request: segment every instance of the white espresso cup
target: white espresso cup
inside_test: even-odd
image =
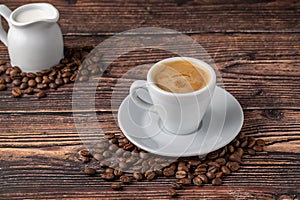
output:
[[[130,97],[136,105],[142,108],[158,114],[160,119],[161,128],[168,132],[179,135],[193,133],[200,128],[202,119],[212,99],[216,83],[216,75],[213,68],[205,62],[194,58],[186,57],[174,57],[172,58],[164,59],[153,65],[147,73],[147,81],[142,80],[138,80],[133,83],[130,88]],[[176,61],[187,61],[195,67],[198,67],[207,71],[210,77],[208,82],[204,87],[194,91],[186,93],[173,93],[162,89],[155,84],[153,77],[158,67],[165,63],[173,62]],[[148,92],[152,102],[147,101],[143,95],[137,90],[143,89]]]

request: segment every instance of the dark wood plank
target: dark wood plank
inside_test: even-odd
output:
[[[1,123],[8,125],[7,127],[1,127],[0,148],[0,164],[2,180],[6,182],[3,195],[7,197],[20,197],[25,194],[29,197],[36,197],[36,193],[32,193],[32,188],[37,188],[41,197],[47,198],[55,194],[57,198],[62,195],[82,197],[76,192],[78,188],[85,193],[85,198],[104,197],[108,198],[115,197],[124,197],[138,190],[142,190],[143,195],[148,198],[166,198],[166,191],[173,179],[160,178],[149,184],[148,182],[134,183],[126,188],[123,193],[110,192],[110,183],[97,178],[85,177],[82,172],[84,165],[77,160],[77,151],[82,143],[74,127],[72,114],[33,115],[28,113],[19,115],[1,115]],[[268,153],[261,153],[255,156],[245,157],[242,169],[238,172],[224,179],[224,186],[217,188],[208,186],[201,188],[188,187],[187,190],[178,192],[186,198],[201,195],[216,198],[225,194],[229,195],[250,195],[253,199],[262,198],[273,198],[281,194],[297,195],[299,180],[299,145],[300,139],[298,134],[300,130],[298,119],[299,119],[299,111],[283,110],[277,111],[282,118],[278,119],[275,113],[271,113],[267,110],[245,111],[245,124],[242,131],[257,138],[264,138],[267,142],[266,149]],[[114,120],[110,114],[100,114],[99,118],[100,126],[106,132],[118,132],[119,130]],[[99,137],[97,127],[88,124],[92,130],[87,136],[92,140]],[[266,183],[268,187],[268,194],[264,193]],[[243,190],[247,189],[248,193],[238,192]],[[19,129],[20,124],[27,130]],[[12,192],[16,190],[20,191],[18,193]],[[55,122],[55,127],[50,122]],[[236,189],[228,190],[228,187]],[[153,190],[159,192],[154,194]],[[157,191],[156,187],[161,189]]]
[[[0,126],[0,156],[1,180],[5,183],[1,188],[0,198],[23,198],[25,194],[27,198],[50,198],[54,196],[60,199],[64,194],[69,198],[125,198],[129,195],[133,198],[156,198],[168,198],[167,193],[170,183],[176,180],[172,178],[158,178],[151,182],[144,181],[138,183],[134,182],[125,187],[125,191],[119,192],[111,191],[110,186],[111,182],[107,182],[98,177],[88,177],[83,174],[84,165],[78,159],[77,153],[81,146],[82,142],[78,136],[73,121],[72,114],[57,114],[37,115],[28,113],[19,115],[1,114],[1,124],[6,124],[6,127]],[[244,156],[241,170],[224,178],[224,184],[219,187],[205,186],[200,188],[189,186],[178,193],[185,198],[194,198],[198,196],[210,198],[232,198],[243,197],[249,199],[273,199],[285,193],[295,197],[299,196],[300,172],[299,152],[300,139],[299,112],[290,110],[278,110],[283,118],[273,118],[269,111],[254,110],[245,112],[245,123],[242,131],[249,135],[267,140],[266,151],[253,156]],[[103,114],[98,115],[100,126],[105,131],[118,132],[119,130],[111,114]],[[95,133],[90,133],[89,138],[99,138]],[[91,125],[91,129],[96,131],[97,127]],[[20,128],[21,124],[26,130]]]
[[[251,1],[251,2],[240,0],[229,2],[225,0],[220,1],[212,0],[203,1],[195,0],[185,0],[181,1],[169,0],[163,2],[159,0],[151,1],[139,1],[135,0],[125,1],[121,0],[115,1],[96,1],[88,0],[84,1],[68,0],[55,0],[49,1],[58,8],[61,16],[60,21],[61,26],[64,33],[70,35],[109,35],[120,32],[139,27],[147,27],[151,26],[168,28],[177,30],[185,33],[222,32],[299,32],[300,27],[299,22],[300,15],[299,10],[300,5],[298,1],[287,1],[283,0],[269,1]],[[13,9],[23,4],[31,2],[43,2],[42,0],[34,1],[30,0],[20,1],[13,0],[2,2]]]
[[[287,108],[298,109],[300,104],[300,96],[299,98],[300,87],[299,83],[300,77],[300,64],[299,60],[300,56],[299,52],[300,46],[300,34],[291,34],[235,34],[231,35],[223,34],[196,34],[191,36],[198,42],[201,43],[215,61],[217,69],[222,77],[225,88],[235,96],[241,103],[244,109],[273,108]],[[164,58],[169,57],[174,55],[169,52],[153,48],[138,51],[130,52],[117,59],[109,69],[99,84],[96,99],[96,107],[98,111],[111,111],[110,101],[113,92],[120,96],[114,96],[115,100],[119,105],[128,93],[130,85],[134,79],[145,79],[147,69],[154,63]],[[10,90],[1,92],[2,96],[0,107],[0,112],[71,112],[72,94],[73,85],[69,84],[55,91],[50,91],[47,98],[39,101],[34,97],[27,97],[20,99],[11,98]],[[65,37],[66,46],[73,46],[96,45],[105,39],[105,37]],[[184,45],[175,47],[183,52],[189,52],[189,46]],[[84,87],[87,96],[89,90],[97,88],[93,85]],[[191,52],[189,56],[196,57],[202,56],[197,52]],[[8,56],[4,47],[0,49],[4,58]],[[107,51],[108,56],[113,56],[115,52]],[[120,48],[127,48],[120,44]],[[162,43],[161,49],[165,48]]]
[[[74,121],[74,117],[72,113],[53,113],[37,114],[33,113],[5,114],[0,114],[1,123],[6,125],[0,127],[0,147],[5,148],[44,148],[53,146],[72,146],[81,144],[80,136],[87,141],[92,141],[98,138],[102,138],[104,133],[116,133],[121,132],[117,124],[117,112],[113,113],[98,113],[97,115],[99,123],[92,121],[85,122],[89,126],[89,131],[83,135],[78,135]],[[300,153],[300,149],[296,147],[300,146],[300,138],[299,134],[300,128],[299,122],[300,116],[300,112],[297,110],[244,110],[245,119],[242,131],[249,135],[262,138],[266,141],[268,145],[265,149],[271,152],[293,153]],[[78,118],[84,117],[84,113],[78,115]],[[20,127],[26,127],[25,130]]]

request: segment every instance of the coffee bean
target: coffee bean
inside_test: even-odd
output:
[[[39,89],[45,89],[49,86],[46,84],[38,83],[40,84],[37,84],[36,88]]]
[[[207,172],[206,175],[207,178],[210,179],[214,179],[215,178],[215,174],[212,172]]]
[[[29,87],[23,92],[26,94],[33,94],[34,91],[33,88]]]
[[[153,180],[154,179],[156,175],[155,172],[151,171],[146,171],[145,174],[145,178],[148,180]]]
[[[21,97],[22,95],[22,91],[18,88],[14,88],[13,90],[12,88],[12,93],[13,97]]]
[[[46,93],[43,91],[41,91],[37,93],[36,96],[38,98],[42,98],[46,97]]]
[[[178,166],[177,170],[179,171],[183,171],[188,172],[189,170],[190,169],[186,166],[184,165],[182,166]]]
[[[49,88],[53,89],[57,89],[57,85],[56,84],[52,82],[52,83],[49,84]]]
[[[182,189],[182,184],[178,182],[175,182],[171,184],[171,188],[179,190],[180,189]]]
[[[143,174],[138,172],[134,172],[133,175],[133,176],[137,181],[141,181],[143,178]]]
[[[218,158],[214,161],[220,164],[221,165],[225,165],[226,164],[226,160],[223,158]]]
[[[228,161],[230,162],[227,162],[226,166],[232,171],[237,171],[240,167],[239,163],[238,162],[234,162]]]
[[[172,197],[175,197],[177,194],[176,190],[172,188],[171,187],[168,191],[168,195]]]
[[[180,183],[183,185],[190,185],[192,181],[191,180],[190,178],[182,178],[181,180],[180,178]]]
[[[83,149],[79,151],[79,154],[82,156],[86,157],[90,157],[91,155],[90,151],[86,149]]]
[[[198,186],[201,185],[202,185],[202,181],[200,177],[196,176],[198,177],[194,177],[193,180],[193,184]]]
[[[30,79],[26,76],[24,77],[23,77],[21,82],[23,83],[27,83],[29,80]]]
[[[20,82],[22,81],[18,79],[14,79],[12,83],[14,86],[20,86],[22,82]]]
[[[222,184],[222,179],[217,177],[212,180],[212,184],[213,186],[217,186]]]
[[[263,147],[258,145],[254,145],[253,147],[253,151],[254,149],[256,152],[260,152],[263,151]]]
[[[216,177],[219,178],[221,178],[223,176],[223,172],[221,171],[220,171],[216,173]]]
[[[256,140],[256,144],[260,146],[265,146],[265,141],[261,139],[257,139],[259,140]]]
[[[217,151],[216,151],[209,153],[207,156],[207,158],[212,160],[217,158],[219,156]]]
[[[68,71],[69,72],[64,72],[62,75],[63,78],[70,77],[71,77],[72,73]]]
[[[129,179],[131,178],[126,175],[124,175],[120,177],[120,181],[125,184],[131,183],[130,182],[131,180]]]
[[[256,142],[254,138],[252,137],[249,138],[248,148],[252,148],[255,144]]]
[[[42,81],[43,84],[49,84],[51,81],[49,77],[50,76],[43,76]]]
[[[248,144],[248,140],[246,140],[242,142],[240,146],[243,148],[245,148]]]
[[[116,182],[117,183],[112,183],[111,186],[112,189],[115,190],[122,190],[122,185],[120,183]]]
[[[187,176],[187,172],[185,171],[177,171],[175,176],[177,179],[181,179],[186,177]]]
[[[231,172],[229,168],[225,166],[222,166],[221,168],[222,172],[226,175],[229,175]]]
[[[163,174],[165,177],[169,177],[174,176],[175,172],[173,168],[166,168],[163,170]]]
[[[233,151],[235,150],[233,145],[228,145],[228,151],[231,153],[235,152]]]
[[[23,90],[27,89],[28,87],[27,83],[25,82],[24,82],[20,85],[20,89]]]
[[[121,176],[123,173],[121,169],[119,168],[114,169],[114,172],[113,172],[115,176]]]
[[[37,76],[33,73],[27,73],[27,77],[31,79],[33,79]]]
[[[7,83],[11,83],[12,81],[12,79],[8,76],[4,78],[5,82]]]
[[[62,79],[60,78],[56,78],[55,80],[55,84],[57,84],[59,86],[63,84],[64,83]]]
[[[131,144],[125,144],[123,148],[123,149],[128,151],[129,150],[133,149],[134,147],[134,145],[130,143]]]
[[[66,84],[70,83],[70,79],[66,77],[64,79],[63,77],[63,82]]]
[[[229,156],[229,160],[237,162],[241,163],[239,162],[241,162],[241,158],[239,154],[236,152],[235,152]]]
[[[41,76],[37,76],[34,80],[37,82],[35,83],[42,83],[43,79]]]
[[[244,152],[245,151],[241,148],[237,148],[236,151],[236,152],[241,158],[243,156]]]
[[[113,180],[115,177],[113,173],[106,173],[106,172],[102,174],[101,177],[106,180]]]
[[[35,80],[34,79],[30,79],[29,81],[28,79],[28,86],[31,87],[35,87],[37,84]]]
[[[202,180],[203,183],[208,183],[208,179],[206,175],[202,174],[197,176]]]
[[[256,154],[255,150],[251,149],[247,149],[248,154],[251,155],[255,155]]]
[[[19,77],[20,77],[20,72],[18,70],[14,69],[12,69],[9,74],[12,78]]]
[[[4,84],[0,84],[0,91],[2,91],[6,90],[6,85]]]
[[[0,84],[5,84],[5,80],[4,79],[0,77]]]
[[[85,169],[85,173],[88,175],[95,175],[96,174],[96,170],[94,168],[88,167],[86,168]]]

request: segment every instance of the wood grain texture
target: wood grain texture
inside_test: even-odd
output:
[[[299,22],[299,2],[290,0],[264,1],[253,1],[249,2],[241,0],[230,2],[224,0],[220,1],[212,0],[208,1],[192,0],[169,0],[165,1],[157,0],[151,1],[139,0],[124,1],[120,0],[114,1],[95,1],[89,0],[81,1],[59,0],[49,1],[59,9],[61,17],[60,22],[64,33],[71,35],[108,35],[134,28],[150,26],[170,28],[186,33],[219,32],[299,32],[300,27]],[[12,0],[1,2],[14,9],[22,4],[33,2],[45,2],[41,0],[35,1],[30,0],[20,1]]]
[[[223,179],[223,185],[216,187],[209,185],[202,187],[189,186],[177,192],[181,198],[192,199],[300,199],[300,193],[300,72],[300,5],[298,1],[271,0],[257,1],[250,1],[237,0],[229,2],[224,0],[166,0],[143,1],[133,0],[100,1],[84,0],[48,0],[59,9],[61,17],[59,22],[63,32],[65,45],[69,47],[96,45],[118,32],[134,28],[153,26],[173,29],[187,34],[203,46],[214,60],[223,82],[223,86],[238,99],[244,110],[245,119],[242,131],[251,136],[264,139],[267,144],[264,152],[243,158],[242,169]],[[137,79],[144,79],[148,68],[154,63],[163,58],[174,56],[171,52],[163,51],[165,42],[155,48],[142,49],[127,53],[118,58],[108,69],[97,84],[85,84],[81,85],[84,92],[82,98],[87,98],[96,87],[95,106],[98,122],[89,124],[90,132],[83,135],[77,132],[72,111],[84,115],[92,112],[84,110],[72,110],[72,98],[73,84],[66,85],[56,90],[49,91],[47,98],[40,100],[30,96],[19,99],[12,98],[9,90],[0,93],[0,199],[129,199],[168,199],[167,191],[174,178],[159,178],[152,181],[135,182],[125,187],[124,191],[112,191],[110,182],[103,181],[99,176],[89,177],[83,174],[84,165],[78,158],[77,151],[83,147],[83,142],[92,141],[109,132],[120,133],[116,121],[117,107],[128,93],[130,84]],[[5,0],[1,2],[13,9],[23,4],[43,1],[23,0],[25,1]],[[178,42],[174,49],[189,53],[193,57],[202,56],[197,52],[189,52],[189,47]],[[7,48],[0,44],[0,59],[8,59]],[[115,52],[107,51],[108,57],[113,56]],[[159,36],[169,36],[167,31]],[[127,49],[120,44],[119,49]],[[103,133],[99,132],[99,125]]]

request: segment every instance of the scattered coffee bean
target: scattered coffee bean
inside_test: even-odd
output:
[[[13,97],[21,97],[22,95],[22,91],[18,88],[14,88],[13,90],[12,88],[12,93]]]
[[[163,170],[163,174],[165,177],[169,177],[174,176],[175,172],[173,168],[166,168]]]
[[[124,175],[120,177],[120,181],[125,184],[131,183],[129,182],[131,181],[129,176]]]
[[[184,179],[180,179],[180,183],[183,185],[190,185],[192,181],[191,180],[190,178],[182,178]]]
[[[200,177],[196,176],[198,177],[194,177],[193,180],[193,184],[195,185],[199,185],[197,186],[202,185],[202,181]]]
[[[182,184],[178,182],[174,182],[176,183],[172,183],[171,186],[173,189],[178,189],[176,190],[182,189]]]
[[[149,180],[153,180],[154,179],[156,175],[155,172],[151,171],[147,171],[145,174],[146,179]]]
[[[94,168],[88,167],[86,168],[85,169],[85,173],[88,175],[95,175],[96,174],[96,170]]]
[[[230,169],[226,166],[222,166],[221,168],[222,172],[226,175],[229,175],[231,173]]]
[[[80,155],[86,157],[90,157],[91,156],[90,152],[86,149],[82,149],[79,153]]]
[[[6,85],[4,84],[0,84],[0,91],[2,91],[6,90]]]
[[[255,145],[253,146],[253,150],[255,150],[256,152],[260,152],[263,151],[263,146]]]
[[[121,183],[115,182],[111,184],[111,188],[114,190],[122,190],[122,186]]]
[[[137,181],[141,181],[143,178],[143,174],[138,172],[134,172],[133,175],[133,176]]]
[[[217,177],[212,180],[212,184],[213,186],[217,186],[222,184],[222,179]]]
[[[106,180],[113,180],[115,177],[113,173],[103,173],[101,177]]]
[[[168,191],[168,195],[172,197],[175,197],[177,194],[176,190],[172,188],[171,187]]]
[[[114,168],[114,175],[117,176],[121,176],[123,173],[121,169],[120,168],[116,168],[115,170]]]
[[[46,93],[43,91],[41,91],[36,94],[37,98],[42,98],[46,97]]]
[[[27,83],[25,82],[24,82],[20,85],[20,89],[23,90],[27,89],[28,87]]]
[[[21,82],[22,84],[21,80],[17,79],[14,79],[12,82],[13,85],[16,86],[20,86]]]
[[[261,139],[257,139],[259,140],[256,140],[256,144],[260,146],[265,146],[265,141]]]
[[[187,175],[186,171],[177,171],[175,176],[177,179],[181,179],[186,177]]]

